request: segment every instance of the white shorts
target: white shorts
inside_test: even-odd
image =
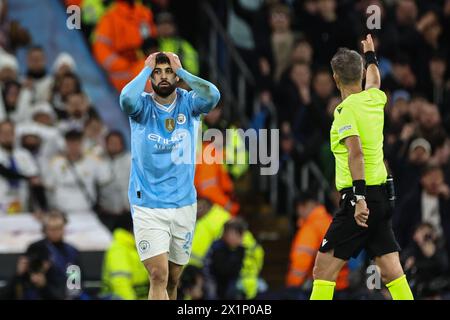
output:
[[[145,260],[164,253],[169,253],[168,260],[179,265],[184,265],[188,263],[190,258],[192,243],[192,239],[195,227],[197,211],[197,203],[180,208],[149,208],[132,205],[133,214],[134,234],[137,248],[141,261]]]

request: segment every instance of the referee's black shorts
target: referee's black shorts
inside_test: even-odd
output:
[[[369,211],[369,215],[367,223],[368,227],[362,227],[357,224],[354,217],[355,209],[355,205],[353,192],[351,188],[342,190],[341,193],[340,208],[336,213],[330,226],[325,236],[319,251],[324,253],[333,249],[335,257],[346,260],[352,257],[357,257],[362,249],[366,249],[370,258],[377,257],[390,253],[400,251],[400,247],[395,238],[392,227],[392,210],[389,204],[387,193],[384,185],[378,186],[367,186],[366,200]]]

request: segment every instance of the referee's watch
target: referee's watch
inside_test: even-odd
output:
[[[364,202],[366,198],[364,197],[366,196],[360,195],[355,195],[355,199],[356,203],[360,201],[360,200],[364,200]]]

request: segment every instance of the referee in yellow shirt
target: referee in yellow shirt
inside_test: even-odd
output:
[[[363,58],[355,51],[343,48],[339,49],[332,59],[331,64],[336,85],[341,94],[342,102],[336,108],[330,135],[332,151],[336,160],[336,186],[341,194],[340,209],[336,214],[323,240],[317,256],[313,272],[314,280],[311,300],[332,300],[336,279],[340,270],[351,257],[356,257],[362,249],[366,249],[369,255],[373,258],[380,269],[382,279],[388,288],[394,300],[412,300],[413,297],[399,260],[399,248],[392,229],[391,210],[388,198],[388,190],[386,186],[387,172],[384,162],[383,145],[384,107],[387,99],[385,93],[379,89],[381,83],[372,37],[368,34],[366,39],[362,41],[366,64],[366,78],[364,91],[361,86],[364,73]]]

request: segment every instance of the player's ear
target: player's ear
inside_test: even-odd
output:
[[[177,83],[181,80],[180,79],[177,75],[175,79]]]

